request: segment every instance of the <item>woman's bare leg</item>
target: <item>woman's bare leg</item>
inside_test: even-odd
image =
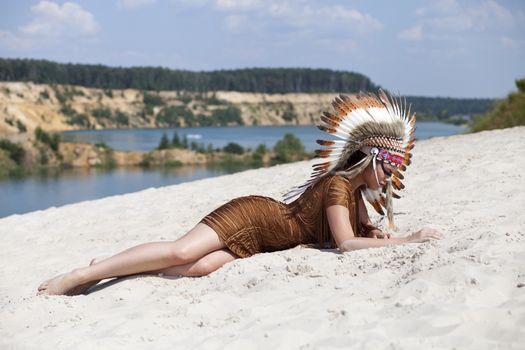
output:
[[[99,280],[93,280],[95,281],[90,281],[76,286],[69,290],[68,293],[70,295],[75,295],[82,294],[93,286],[99,283],[101,281]],[[95,265],[93,264],[97,263],[96,259],[92,259],[89,265],[90,266]]]
[[[68,292],[78,285],[98,280],[159,270],[172,266],[188,264],[197,260],[211,252],[224,248],[225,244],[219,237],[215,231],[205,224],[199,223],[184,236],[173,242],[155,242],[143,244],[130,248],[109,258],[90,266],[75,269],[68,273],[56,277],[41,284],[38,289],[39,294],[73,294]]]
[[[209,253],[196,261],[188,264],[173,266],[153,272],[156,273],[160,273],[167,276],[183,276],[194,277],[205,276],[215,271],[227,263],[234,260],[239,257],[226,248]]]

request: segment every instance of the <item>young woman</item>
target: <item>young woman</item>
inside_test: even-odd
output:
[[[174,242],[152,242],[130,248],[109,258],[55,277],[38,286],[38,294],[59,294],[74,295],[83,293],[103,279],[143,273],[151,273],[168,275],[201,276],[209,274],[234,259],[248,257],[257,253],[287,249],[300,244],[313,244],[319,247],[337,247],[342,252],[360,249],[439,239],[443,236],[435,229],[425,228],[405,237],[394,238],[371,224],[362,196],[366,198],[379,213],[384,215],[383,208],[387,211],[390,227],[394,229],[393,220],[392,198],[400,198],[392,191],[402,189],[402,173],[410,163],[415,117],[400,101],[380,91],[378,95],[362,94],[351,98],[343,95],[333,101],[335,113],[323,113],[320,129],[337,137],[341,140],[317,141],[326,148],[317,151],[318,156],[325,159],[324,163],[316,164],[311,179],[304,184],[291,190],[285,197],[286,203],[262,196],[249,196],[233,199],[206,216],[190,231]]]

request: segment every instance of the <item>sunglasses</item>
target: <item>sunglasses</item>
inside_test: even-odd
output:
[[[381,166],[382,170],[386,177],[390,178],[393,174],[393,173],[387,170],[384,165],[384,161],[379,161],[379,162]]]

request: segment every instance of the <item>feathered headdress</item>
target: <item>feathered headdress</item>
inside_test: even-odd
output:
[[[393,97],[380,90],[377,95],[369,93],[362,93],[351,97],[343,95],[336,97],[332,103],[336,113],[324,112],[321,117],[322,124],[318,125],[319,129],[335,136],[341,140],[317,140],[317,143],[325,147],[316,151],[317,157],[324,158],[324,162],[313,165],[313,171],[310,179],[304,184],[290,190],[284,197],[286,203],[300,195],[308,188],[327,175],[342,175],[351,178],[362,172],[372,162],[375,171],[377,160],[391,163],[397,167],[390,180],[385,186],[382,191],[366,189],[362,192],[379,214],[384,215],[383,207],[387,210],[390,228],[395,229],[393,218],[392,197],[399,198],[393,191],[392,187],[399,191],[405,187],[401,181],[404,177],[402,173],[410,163],[411,151],[414,145],[414,135],[415,113],[411,114],[410,109],[405,99]],[[356,151],[362,151],[367,156],[358,162],[349,166],[347,162]]]

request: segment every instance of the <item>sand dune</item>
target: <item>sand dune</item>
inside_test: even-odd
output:
[[[87,295],[72,297],[34,295],[37,286],[43,279],[139,243],[156,240],[171,240],[183,234],[212,209],[236,196],[258,194],[279,198],[290,187],[302,182],[309,174],[309,161],[245,172],[34,212],[0,219],[0,259],[2,278],[0,285],[0,348],[5,349],[144,349],[200,348],[207,349],[322,349],[339,348],[372,349],[522,349],[525,342],[525,156],[522,151],[525,141],[524,127],[417,142],[413,165],[406,173],[406,189],[394,205],[400,236],[427,225],[440,229],[447,238],[438,242],[365,250],[342,254],[299,247],[286,251],[256,255],[251,258],[234,261],[211,275],[200,278],[166,278],[147,276],[132,277],[106,285]]]

